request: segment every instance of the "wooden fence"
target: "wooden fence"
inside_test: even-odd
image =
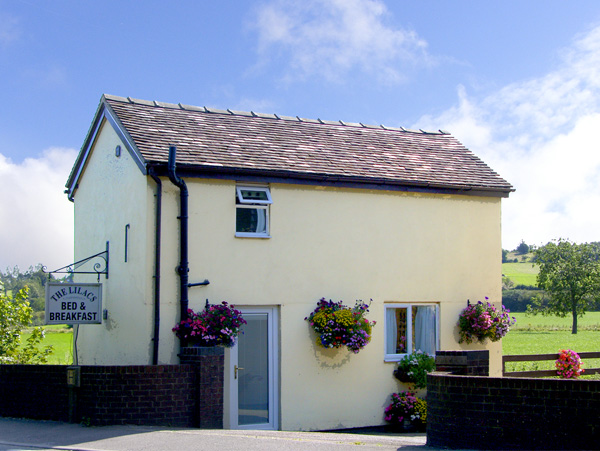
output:
[[[502,359],[502,370],[503,376],[510,377],[548,377],[557,376],[557,372],[555,369],[551,370],[518,371],[506,371],[506,362],[549,361],[556,361],[559,357],[559,353],[554,354],[517,355],[504,355]],[[585,370],[583,375],[600,374],[600,368],[587,368],[585,365],[585,359],[600,359],[600,352],[581,352],[583,353],[578,353],[584,364],[583,369]]]

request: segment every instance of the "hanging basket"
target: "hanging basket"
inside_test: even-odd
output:
[[[398,369],[396,369],[393,374],[395,378],[404,383],[407,383],[414,382],[414,378],[410,375],[409,375],[405,372]]]

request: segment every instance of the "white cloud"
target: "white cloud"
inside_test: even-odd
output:
[[[386,24],[385,20],[388,15],[387,7],[379,0],[307,0],[299,2],[277,0],[260,5],[254,26],[259,36],[259,53],[263,59],[279,55],[288,63],[285,71],[287,80],[319,76],[331,81],[340,81],[348,71],[357,71],[375,78],[384,83],[396,83],[404,80],[406,71],[418,65],[430,64],[431,60],[426,51],[427,44],[414,31],[395,28]]]
[[[570,47],[563,50],[560,66],[552,72],[538,78],[513,83],[483,98],[469,97],[463,87],[459,87],[459,104],[436,117],[423,117],[415,127],[447,129],[511,183],[518,190],[503,202],[503,248],[512,249],[523,239],[529,244],[543,244],[555,238],[568,238],[577,242],[600,241],[600,155],[597,132],[600,128],[600,26],[579,37]]]
[[[75,149],[49,148],[38,158],[28,158],[16,165],[0,153],[0,222],[0,270],[17,265],[24,271],[40,262],[51,270],[73,263],[73,205],[64,193],[64,187],[77,153]]]

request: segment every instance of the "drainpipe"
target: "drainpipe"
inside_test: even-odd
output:
[[[161,251],[161,226],[162,204],[162,182],[156,175],[154,170],[151,166],[149,173],[150,177],[155,181],[157,186],[156,191],[155,243],[155,253],[154,257],[155,263],[154,286],[154,324],[153,347],[152,365],[158,365],[159,343],[160,319],[160,273]]]
[[[188,296],[189,265],[188,258],[188,190],[184,180],[177,176],[176,171],[176,146],[169,146],[168,173],[170,181],[180,189],[180,263],[177,269],[180,279],[180,320],[185,320],[189,316],[187,315],[189,301]]]

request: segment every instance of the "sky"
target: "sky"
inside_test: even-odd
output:
[[[522,241],[539,246],[559,237],[577,242],[600,241],[600,73],[600,2],[593,0],[570,2],[562,0],[476,0],[434,1],[334,0],[178,1],[0,0],[0,270],[18,265],[23,270],[40,263],[52,270],[73,263],[73,205],[64,193],[65,184],[103,93],[149,100],[295,116],[430,130],[446,129],[517,189],[502,203],[502,248],[512,250]]]

